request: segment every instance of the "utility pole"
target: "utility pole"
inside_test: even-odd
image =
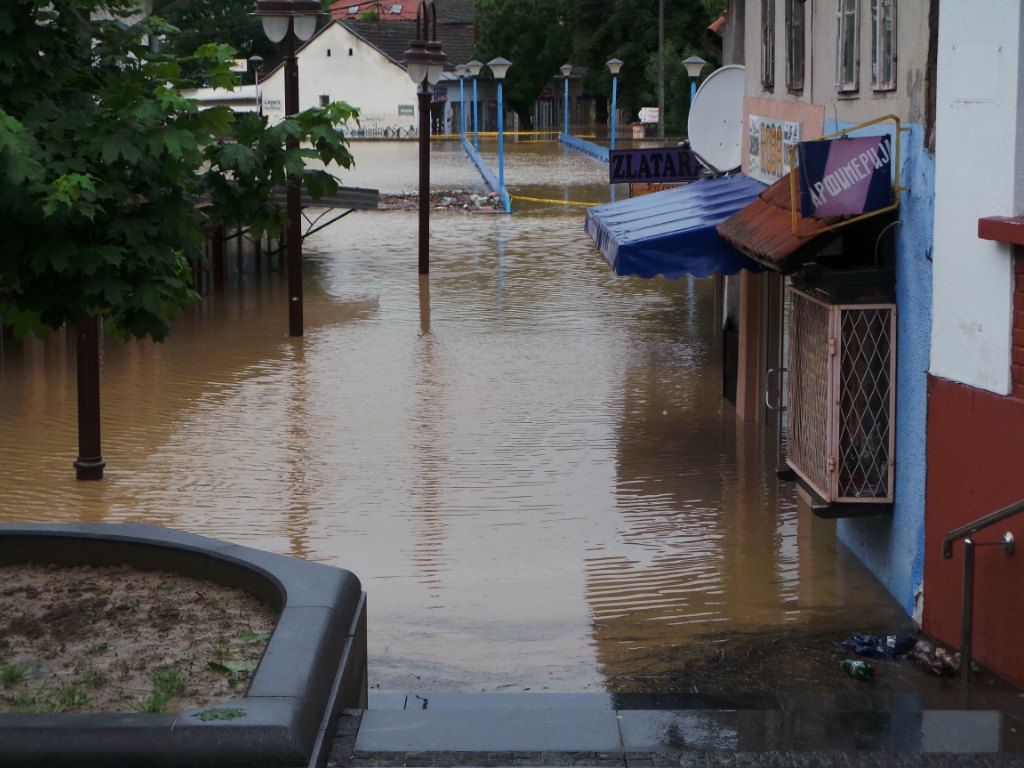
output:
[[[665,78],[664,47],[664,18],[665,0],[659,0],[659,28],[658,61],[658,139],[665,139],[665,94],[664,90]]]

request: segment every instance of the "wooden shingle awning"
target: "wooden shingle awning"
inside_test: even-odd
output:
[[[809,248],[830,240],[829,230],[836,219],[814,219],[797,216],[798,228],[794,235],[790,183],[790,174],[787,174],[760,193],[757,198],[744,208],[717,226],[718,232],[725,240],[742,253],[773,270],[788,273],[799,267]]]

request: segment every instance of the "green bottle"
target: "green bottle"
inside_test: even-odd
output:
[[[841,668],[850,676],[856,679],[867,681],[873,679],[874,669],[873,665],[868,662],[859,660],[844,659],[840,663]]]

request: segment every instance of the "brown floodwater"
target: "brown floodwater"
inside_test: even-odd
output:
[[[77,482],[72,467],[77,450],[74,338],[58,332],[45,341],[3,342],[0,366],[0,522],[150,522],[343,567],[358,574],[369,597],[370,685],[383,689],[576,691],[657,687],[659,681],[724,637],[805,629],[809,632],[856,630],[899,614],[877,584],[835,541],[834,527],[798,508],[792,486],[776,481],[768,431],[740,423],[721,396],[720,360],[712,281],[615,278],[582,228],[582,207],[516,200],[513,216],[434,212],[430,279],[418,277],[415,211],[355,212],[307,239],[305,246],[305,337],[288,338],[284,286],[277,272],[235,271],[223,295],[210,295],[177,321],[166,344],[104,342],[102,358],[104,481]],[[608,201],[607,167],[548,142],[510,143],[506,175],[512,195],[577,202]],[[357,167],[343,182],[394,192],[416,189],[415,143],[354,144]],[[455,142],[435,142],[432,174],[436,188],[483,189]]]

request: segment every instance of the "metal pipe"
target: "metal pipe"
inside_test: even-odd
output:
[[[420,86],[418,94],[418,102],[420,114],[419,134],[419,246],[418,271],[421,276],[429,273],[429,219],[430,203],[429,199],[430,185],[430,124],[431,92],[425,81]]]
[[[473,145],[475,150],[479,151],[479,140],[478,117],[477,77],[473,76],[473,123],[474,141]]]
[[[973,597],[975,550],[975,544],[971,538],[965,538],[964,545],[963,587],[960,661],[960,673],[961,681],[966,684],[971,682],[972,652]]]
[[[290,173],[288,180],[286,204],[289,221],[287,231],[287,277],[289,300],[289,336],[300,338],[303,334],[303,313],[302,268],[301,189],[298,177]],[[285,110],[287,117],[299,113],[298,63],[295,51],[295,36],[291,28],[293,21],[289,19],[288,46],[285,61]],[[290,136],[287,140],[288,151],[298,150],[298,140]]]
[[[498,162],[499,166],[498,173],[498,194],[505,200],[504,165],[504,140],[503,109],[503,93],[502,80],[498,78],[497,85],[497,117],[498,139]],[[505,206],[507,211],[507,200]]]
[[[617,127],[616,123],[617,101],[617,75],[612,75],[612,102],[611,125],[610,150],[615,150],[616,144],[616,137]]]

